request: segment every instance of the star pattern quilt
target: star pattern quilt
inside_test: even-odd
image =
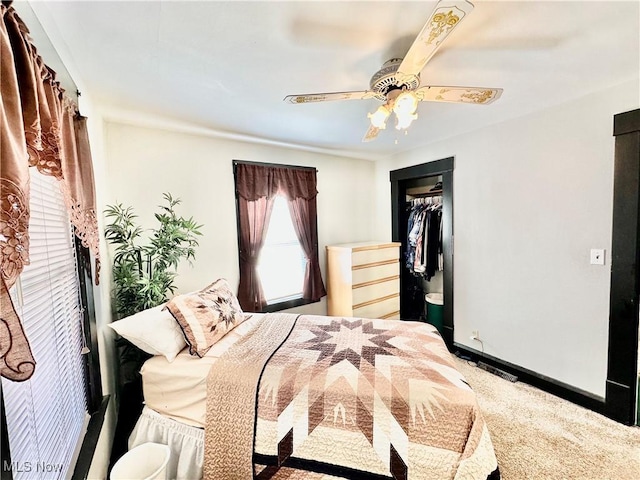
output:
[[[225,472],[231,464],[239,466],[229,478],[279,479],[350,478],[391,479],[499,479],[497,463],[489,435],[472,390],[455,367],[442,339],[432,326],[419,322],[282,314],[268,315],[238,352],[238,357],[251,363],[255,373],[241,376],[250,377],[246,401],[252,408],[231,407],[232,412],[218,404],[210,407],[218,413],[207,416],[206,431],[238,428],[237,421],[252,427],[251,440],[242,442],[251,452],[225,451],[221,443],[215,449],[215,456],[230,455]],[[214,393],[220,389],[220,382],[237,383],[240,358],[236,358],[224,368],[233,378],[224,380],[225,374],[210,374],[211,404],[224,401]],[[209,459],[205,451],[205,479],[220,478],[221,471],[208,478],[206,467]],[[205,433],[207,449],[216,435]],[[239,430],[230,434],[235,438],[244,435]],[[236,392],[244,390],[236,385],[231,388]],[[252,418],[242,420],[243,411]],[[218,438],[218,442],[229,442],[229,438]],[[271,343],[265,350],[256,346]],[[260,337],[266,335],[278,344]],[[244,474],[238,463],[245,464]],[[246,402],[239,397],[232,402]]]

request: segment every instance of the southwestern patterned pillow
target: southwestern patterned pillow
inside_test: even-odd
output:
[[[226,279],[219,279],[202,290],[174,297],[166,307],[176,320],[182,329],[188,344],[190,354],[199,357],[203,357],[211,347],[230,331],[246,319],[242,311],[237,299],[231,290]]]

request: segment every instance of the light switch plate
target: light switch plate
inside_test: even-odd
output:
[[[593,265],[604,265],[605,263],[605,250],[603,249],[591,249],[590,254],[590,263]]]

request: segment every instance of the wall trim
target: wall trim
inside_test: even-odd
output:
[[[6,419],[2,389],[0,387],[0,440],[1,444],[0,449],[2,461],[0,465],[0,480],[13,480],[13,475],[12,468],[5,468],[6,465],[12,466],[11,454],[8,436],[8,431]]]
[[[179,133],[204,137],[245,143],[312,153],[333,157],[371,161],[386,160],[396,153],[381,154],[370,151],[360,152],[343,149],[333,149],[326,147],[320,147],[270,139],[242,133],[224,131],[213,128],[195,124],[170,117],[112,107],[107,105],[99,105],[105,122],[141,128],[156,129],[172,133]]]
[[[443,205],[442,210],[444,267],[443,274],[443,292],[444,296],[443,317],[443,338],[448,347],[452,348],[454,332],[453,245],[454,241],[453,220],[453,174],[455,161],[454,156],[390,171],[391,192],[392,240],[401,243],[401,253],[406,246],[406,226],[406,215],[405,210],[406,192],[408,188],[419,186],[428,177],[442,176]],[[402,319],[409,319],[406,312],[408,310],[406,298],[408,288],[411,288],[411,275],[403,265],[401,260],[400,290],[405,296],[401,296],[400,306]]]
[[[454,342],[454,351],[469,357],[476,362],[480,360],[488,364],[499,368],[507,372],[518,376],[519,380],[549,393],[598,413],[604,414],[605,406],[605,399],[599,396],[544,375],[497,358],[485,353],[476,350],[465,345]]]
[[[110,395],[102,396],[102,400],[97,411],[91,415],[87,429],[71,479],[74,480],[83,480],[87,478],[88,474],[102,429],[106,412],[110,399]]]
[[[638,362],[638,344],[640,285],[640,109],[614,115],[613,130],[615,141],[612,236],[611,257],[611,275],[606,400],[605,414],[616,421],[629,425],[635,424],[636,415],[636,405]]]

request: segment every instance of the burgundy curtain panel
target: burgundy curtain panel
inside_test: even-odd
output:
[[[238,299],[243,311],[260,312],[267,303],[257,269],[257,263],[266,235],[267,228],[273,207],[273,198],[261,197],[251,200],[238,196],[238,210],[240,222],[240,281],[238,291]]]
[[[316,198],[318,193],[316,189],[316,170],[295,170],[291,169],[284,177],[292,180],[284,184],[282,190],[289,202],[289,209],[295,230],[307,260],[307,264],[304,274],[304,284],[302,288],[302,298],[316,302],[327,294],[320,272],[320,262],[318,258],[318,225],[316,220],[317,212]],[[315,191],[314,195],[309,194],[308,197],[290,195],[286,188],[293,185],[293,192],[302,191],[300,184],[314,187],[305,189],[310,193]]]
[[[327,294],[322,280],[318,256],[318,239],[316,217],[317,210],[315,197],[309,200],[299,197],[298,198],[290,199],[288,203],[294,226],[296,233],[307,259],[303,289],[303,298],[312,301],[318,301]],[[308,173],[313,173],[315,177],[315,171]]]
[[[96,217],[93,170],[85,119],[80,116],[74,102],[66,96],[55,76],[55,72],[45,65],[32,42],[27,28],[8,1],[2,1],[0,8],[2,19],[0,27],[0,223],[0,375],[15,381],[23,381],[30,378],[35,368],[35,362],[19,318],[9,295],[9,290],[17,280],[25,265],[29,265],[29,203],[30,167],[57,179],[72,223],[78,236],[84,245],[90,248],[96,259],[96,285],[99,260],[98,241],[99,237]]]
[[[266,304],[259,277],[256,269],[258,257],[264,242],[275,195],[283,195],[288,199],[291,216],[300,243],[307,259],[303,289],[303,299],[317,302],[326,292],[321,276],[318,254],[318,239],[316,217],[317,178],[315,169],[306,169],[239,163],[236,166],[236,188],[238,195],[238,205],[240,224],[240,281],[238,298],[243,309],[249,311],[261,311]]]

